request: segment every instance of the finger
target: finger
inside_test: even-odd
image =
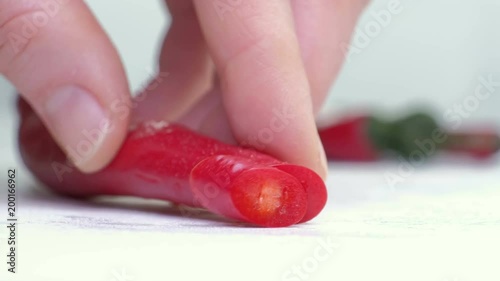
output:
[[[343,44],[347,44],[349,41],[357,20],[363,9],[369,1],[367,0],[318,0],[314,1],[300,0],[291,0],[295,22],[295,27],[299,41],[302,57],[309,80],[314,108],[314,112],[318,112],[328,93],[333,81],[337,76],[344,60],[345,55],[342,49]]]
[[[196,102],[209,89],[213,68],[206,44],[202,35],[198,20],[191,1],[168,0],[167,2],[173,21],[162,48],[160,56],[160,73],[136,99],[138,107],[134,114],[140,119],[152,119],[175,120]]]
[[[321,156],[324,155],[315,126],[308,82],[301,58],[298,44],[294,29],[291,8],[288,0],[268,1],[264,0],[246,1],[237,0],[229,1],[216,1],[194,0],[195,5],[204,34],[221,79],[224,106],[236,139],[240,142],[264,151],[289,162],[308,166],[325,177],[326,171],[326,163]]]
[[[8,78],[38,114],[60,146],[83,172],[93,172],[106,165],[116,153],[126,133],[129,114],[129,94],[127,81],[117,52],[83,1],[68,0],[39,1],[35,0],[2,0],[0,4],[0,72]]]
[[[216,78],[213,88],[185,114],[180,118],[177,122],[204,135],[217,139],[226,143],[236,145],[237,143],[231,131],[229,122],[221,99],[222,93],[218,82],[218,78]]]

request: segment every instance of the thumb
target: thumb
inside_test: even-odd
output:
[[[106,165],[113,157],[119,148],[126,134],[130,107],[130,96],[127,81],[118,54],[84,2],[79,0],[1,0],[0,5],[0,72],[10,80],[43,121],[54,138],[78,168],[85,172],[97,171]]]

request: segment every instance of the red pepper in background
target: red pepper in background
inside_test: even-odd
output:
[[[378,159],[382,156],[384,148],[382,144],[378,141],[381,134],[385,126],[378,120],[373,117],[367,116],[354,116],[342,120],[334,125],[319,130],[319,134],[323,144],[328,159],[356,161],[374,161]]]
[[[448,133],[448,139],[442,149],[449,152],[468,155],[480,159],[485,159],[490,157],[499,151],[500,151],[500,136],[493,130],[477,130],[472,130]]]
[[[438,150],[469,155],[481,159],[490,157],[500,150],[500,138],[494,130],[465,130],[461,132],[445,132],[429,114],[418,112],[394,121],[386,121],[373,116],[363,115],[346,118],[329,127],[320,129],[319,133],[328,158],[332,160],[365,161],[374,161],[388,154],[393,153],[408,158],[416,151],[422,150],[418,145],[418,141],[432,140],[435,132],[443,132],[447,137],[447,142],[434,144]],[[434,155],[425,155],[429,157]]]
[[[39,119],[24,101],[20,101],[21,124],[19,134],[19,139],[21,155],[26,165],[36,177],[55,191],[61,194],[78,197],[85,197],[101,195],[124,195],[167,200],[176,203],[205,208],[223,216],[267,227],[281,227],[307,221],[315,217],[323,208],[326,203],[327,193],[323,180],[314,172],[304,167],[281,162],[267,155],[251,150],[225,144],[197,134],[185,128],[160,122],[153,122],[142,124],[130,132],[116,158],[102,171],[92,174],[84,174],[63,164],[68,163],[65,154],[61,151]]]

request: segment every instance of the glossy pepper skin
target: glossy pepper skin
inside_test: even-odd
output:
[[[39,119],[24,101],[20,101],[18,107],[21,114],[21,124],[19,132],[20,153],[26,165],[38,179],[58,193],[76,197],[88,197],[102,195],[125,195],[166,200],[176,203],[205,208],[222,216],[266,227],[281,227],[307,221],[315,217],[323,208],[326,203],[327,193],[323,180],[314,172],[304,167],[283,163],[267,155],[251,150],[225,144],[210,138],[199,135],[183,127],[163,122],[149,122],[141,124],[130,132],[115,159],[102,171],[92,174],[84,174],[71,167],[63,152],[59,148]]]

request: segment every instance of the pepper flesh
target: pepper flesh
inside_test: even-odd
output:
[[[26,165],[36,177],[55,191],[61,194],[78,197],[88,197],[100,195],[125,195],[166,200],[195,207],[202,207],[223,216],[267,227],[281,227],[307,221],[315,217],[324,207],[327,197],[326,188],[321,178],[314,172],[304,167],[284,163],[264,154],[251,150],[226,144],[197,134],[183,127],[163,122],[149,122],[141,124],[130,132],[115,159],[102,171],[92,174],[83,174],[71,166],[63,153],[38,118],[24,101],[20,101],[21,124],[19,134],[19,139],[21,155]]]

